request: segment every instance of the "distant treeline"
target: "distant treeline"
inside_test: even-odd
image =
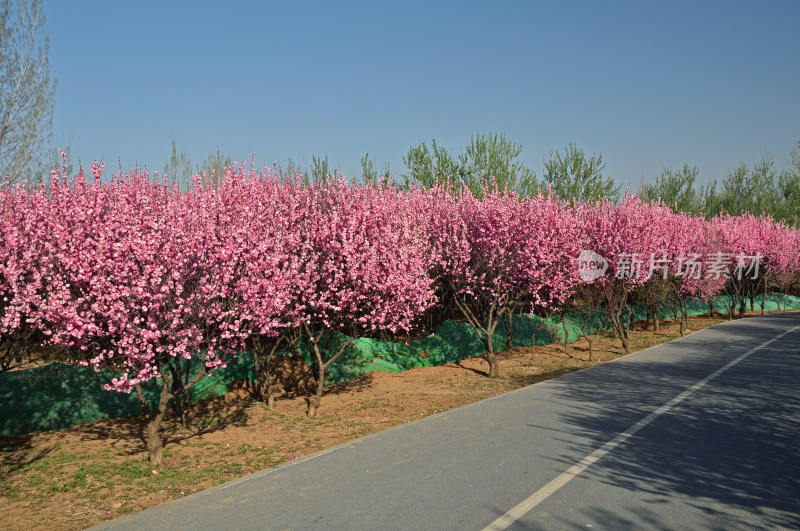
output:
[[[377,184],[383,179],[394,179],[395,183],[430,188],[438,182],[464,184],[476,195],[480,195],[486,182],[495,181],[499,187],[515,190],[521,197],[551,191],[559,197],[583,201],[588,199],[599,200],[606,197],[617,203],[622,195],[612,176],[606,175],[602,154],[588,155],[572,142],[562,150],[551,151],[543,164],[543,174],[539,179],[533,171],[518,160],[522,147],[499,132],[474,134],[466,147],[458,154],[437,144],[435,139],[429,144],[423,142],[410,148],[403,159],[406,170],[398,175],[386,163],[381,169],[368,153],[361,160],[361,180]],[[721,181],[713,180],[706,184],[698,183],[699,167],[685,164],[679,169],[665,168],[653,183],[644,183],[640,189],[632,186],[631,193],[638,193],[644,201],[661,200],[672,209],[710,218],[723,212],[736,216],[746,212],[756,215],[764,214],[800,227],[800,142],[790,151],[790,168],[779,171],[775,168],[774,156],[766,154],[752,165],[742,162],[728,171]],[[193,167],[187,154],[179,152],[173,139],[171,156],[164,168],[164,173],[186,190],[192,185],[191,176],[205,173],[208,179],[217,179],[232,162],[232,158],[218,151],[209,155],[203,163]],[[305,182],[341,176],[341,170],[325,157],[313,157],[307,168],[291,160],[276,168],[281,175],[300,174]]]
[[[791,153],[791,168],[777,173],[772,156],[764,155],[761,160],[749,167],[744,161],[726,174],[720,184],[715,180],[705,185],[697,186],[696,182],[699,171],[697,167],[686,164],[680,170],[664,169],[654,184],[645,184],[640,195],[645,200],[660,199],[675,210],[695,214],[705,214],[707,218],[724,211],[734,216],[749,212],[755,215],[765,214],[777,219],[784,220],[795,227],[800,226],[800,147],[795,147]]]

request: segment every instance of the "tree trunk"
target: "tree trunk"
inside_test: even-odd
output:
[[[182,424],[186,423],[185,409],[188,404],[188,397],[185,391],[185,385],[182,376],[182,369],[183,367],[182,358],[178,358],[175,363],[169,363],[169,369],[172,376],[171,393],[173,397],[173,407],[176,416]],[[187,363],[186,373],[189,374],[189,368]]]
[[[630,343],[627,332],[626,328],[623,323],[621,313],[621,309],[619,312],[615,311],[612,312],[611,321],[616,333],[619,335],[624,352],[625,356],[631,353]]]
[[[321,404],[321,401],[324,389],[324,372],[325,374],[324,366],[321,359],[320,359],[315,362],[315,366],[317,364],[315,393],[309,397],[307,415],[310,418],[314,418]]]
[[[491,378],[499,377],[499,361],[492,348],[491,350],[487,350],[485,357],[489,365],[489,372],[488,376]]]
[[[486,330],[486,337],[484,343],[486,350],[486,352],[484,356],[489,365],[489,370],[488,377],[493,378],[499,376],[499,361],[495,352],[493,342],[493,337],[495,329],[496,329],[497,321],[493,323],[489,323]]]
[[[729,321],[733,320],[735,312],[737,300],[735,294],[731,294],[728,301],[727,308],[727,316]]]
[[[494,333],[499,322],[504,316],[506,311],[510,311],[505,305],[508,299],[494,300],[483,317],[479,317],[476,313],[472,311],[467,303],[458,297],[454,299],[456,306],[472,328],[485,347],[486,351],[483,356],[489,364],[489,377],[495,377],[499,376],[499,362],[494,351],[493,344],[493,339]]]
[[[264,359],[265,355],[263,346],[260,337],[256,336],[253,340],[254,372],[255,380],[255,384],[253,388],[253,397],[257,400],[262,402],[266,399],[267,388],[266,383],[269,378],[269,368]]]
[[[355,338],[351,337],[339,348],[337,352],[326,361],[324,359],[326,353],[330,350],[334,337],[334,331],[330,329],[324,330],[315,338],[307,324],[303,324],[307,338],[311,344],[312,360],[312,364],[316,382],[314,394],[308,397],[308,402],[307,417],[314,417],[319,409],[324,390],[326,369],[345,351]]]
[[[631,352],[630,340],[626,337],[622,337],[622,344],[624,351],[625,355],[629,355]]]
[[[499,362],[494,347],[493,341],[494,333],[499,322],[499,317],[492,318],[492,312],[489,313],[489,321],[486,327],[486,336],[484,344],[486,349],[485,359],[486,359],[489,365],[489,372],[488,377],[493,378],[499,377]]]
[[[161,433],[161,428],[163,417],[163,413],[158,413],[147,423],[147,447],[151,470],[156,470],[162,462],[164,449],[163,440]]]
[[[657,333],[659,332],[659,328],[660,324],[657,311],[656,310],[653,314],[653,318],[654,332]]]
[[[270,338],[267,345],[264,344],[264,339],[257,335],[254,339],[254,371],[256,379],[255,392],[254,394],[256,399],[265,402],[268,408],[272,407],[274,403],[277,385],[276,381],[279,376],[280,367],[273,370],[274,362],[277,354],[284,342],[291,346],[292,342],[284,337]]]
[[[148,452],[151,470],[156,470],[160,465],[163,458],[164,443],[161,431],[164,415],[166,411],[169,400],[174,398],[170,390],[169,373],[160,370],[162,382],[158,406],[156,411],[152,412],[140,384],[135,386],[139,400],[145,415],[148,419],[146,427],[146,447]]]
[[[324,353],[328,349],[328,345],[321,348],[319,344],[324,335],[332,335],[332,332],[328,334],[322,332],[316,339],[309,332],[308,337],[312,338],[312,368],[315,378],[314,393],[308,397],[308,403],[307,416],[312,419],[316,414],[320,406],[324,388],[325,366],[323,357]]]
[[[568,351],[568,330],[567,328],[565,319],[563,315],[562,315],[561,319],[562,327],[564,334],[564,351],[565,355],[569,356]]]
[[[504,317],[505,330],[506,334],[506,344],[505,349],[507,350],[513,348],[513,342],[515,338],[522,315],[518,315],[516,320],[514,319],[514,315],[510,310]]]

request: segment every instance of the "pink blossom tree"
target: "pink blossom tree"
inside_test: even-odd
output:
[[[740,317],[744,315],[748,297],[752,301],[765,279],[765,272],[774,267],[770,262],[774,260],[775,253],[769,253],[771,261],[767,256],[775,226],[773,220],[768,216],[755,217],[748,213],[737,216],[723,214],[712,219],[711,222],[716,234],[715,242],[716,250],[712,256],[717,267],[722,270],[727,281],[726,290],[729,296],[729,316],[731,320],[738,305]]]
[[[703,218],[684,213],[677,213],[672,215],[666,228],[668,232],[667,252],[670,262],[665,277],[670,287],[670,298],[674,301],[676,316],[680,322],[680,332],[682,336],[687,332],[688,316],[687,302],[697,297],[712,299],[724,288],[727,276],[706,269],[706,258],[716,253],[714,234],[711,224]]]
[[[620,204],[614,204],[606,199],[595,203],[589,202],[576,204],[577,214],[581,220],[582,230],[586,238],[587,249],[596,253],[607,261],[607,273],[588,281],[599,294],[613,328],[620,340],[625,353],[629,354],[631,350],[628,332],[628,323],[631,314],[628,308],[629,295],[634,288],[644,284],[651,275],[652,271],[664,266],[667,241],[665,225],[669,222],[668,211],[663,205],[642,203],[637,197],[626,194]]]
[[[228,198],[224,223],[229,229],[228,239],[232,240],[234,257],[227,259],[235,287],[228,300],[231,309],[236,313],[240,328],[247,336],[254,355],[256,383],[256,397],[265,401],[270,408],[275,400],[277,372],[282,364],[276,361],[279,354],[291,349],[298,337],[304,312],[300,296],[309,290],[310,276],[315,263],[308,229],[312,214],[307,188],[301,185],[300,176],[279,178],[277,172],[266,169],[256,173],[251,161],[250,171],[245,171],[244,164],[238,167],[226,168],[217,189]]]
[[[484,356],[489,366],[488,376],[499,376],[499,364],[494,336],[500,322],[505,318],[507,330],[512,329],[512,314],[536,306],[546,306],[565,297],[577,275],[571,266],[577,253],[575,223],[568,209],[542,196],[521,200],[512,192],[505,192],[493,187],[487,187],[478,199],[466,190],[457,197],[448,188],[434,189],[436,201],[431,211],[431,223],[437,262],[434,273],[443,288],[451,293],[456,308],[473,329],[485,348]]]
[[[104,184],[100,181],[102,166],[93,166],[94,183],[87,183],[82,173],[73,180],[56,175],[44,199],[39,202],[42,231],[33,236],[38,246],[31,269],[40,271],[41,278],[26,294],[34,321],[51,342],[71,349],[81,364],[95,367],[108,366],[123,373],[104,386],[111,391],[137,392],[147,419],[147,444],[152,468],[159,465],[163,456],[162,422],[169,401],[176,398],[174,383],[182,359],[199,358],[202,368],[194,379],[177,388],[185,391],[209,372],[225,365],[226,358],[241,348],[242,335],[226,303],[232,287],[229,269],[230,246],[215,215],[221,197],[214,189],[200,186],[183,195],[163,182],[152,182],[146,172],[134,171]],[[141,383],[160,376],[162,388],[157,406],[152,408],[142,392]]]
[[[775,287],[785,293],[789,287],[800,278],[800,230],[782,223],[777,223],[766,251],[767,261],[770,265],[765,274],[765,283]],[[764,286],[764,293],[766,293],[767,285]],[[784,297],[784,311],[786,306]],[[762,301],[762,309],[764,305]]]
[[[311,255],[308,286],[299,296],[298,301],[303,310],[300,322],[302,344],[311,354],[316,383],[314,394],[309,397],[308,416],[314,416],[320,405],[325,382],[325,371],[345,350],[354,338],[382,330],[393,332],[412,329],[417,318],[434,302],[434,293],[427,273],[431,254],[427,235],[418,220],[408,214],[414,210],[411,203],[417,196],[406,194],[391,187],[356,187],[339,180],[329,180],[311,185],[307,191],[312,214],[306,227]],[[336,342],[336,332],[346,334],[350,339]]]
[[[6,181],[0,184],[0,255],[4,257],[0,264],[0,372],[8,371],[21,363],[26,353],[29,357],[34,348],[40,347],[41,333],[30,322],[31,309],[27,303],[25,295],[37,282],[41,272],[29,266],[35,250],[31,246],[31,234],[35,233],[37,228],[35,224],[36,202],[42,198],[41,190],[31,192],[21,184],[12,185]]]

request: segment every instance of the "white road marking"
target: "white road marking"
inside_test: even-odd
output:
[[[512,524],[593,464],[651,422],[668,411],[704,385],[755,352],[786,335],[800,328],[796,326],[753,348],[687,389],[659,408],[584,458],[517,505],[486,527],[482,531],[501,531],[507,528]]]

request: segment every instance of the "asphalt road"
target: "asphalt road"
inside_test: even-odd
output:
[[[471,530],[506,529],[800,529],[800,313],[786,313],[734,321],[601,365],[356,440],[338,447],[162,505],[104,523],[96,529],[347,529]]]

